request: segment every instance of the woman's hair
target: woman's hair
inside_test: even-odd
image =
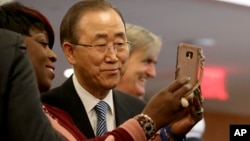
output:
[[[54,43],[54,32],[52,27],[47,18],[37,10],[26,7],[21,4],[22,3],[16,2],[10,2],[4,4],[0,6],[0,28],[8,29],[14,31],[23,35],[30,36],[30,29],[33,27],[37,29],[42,31],[46,31],[48,35],[49,45],[50,48],[52,48]]]

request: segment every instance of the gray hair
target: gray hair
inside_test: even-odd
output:
[[[8,3],[15,1],[13,0],[0,0],[0,6],[5,4]]]
[[[153,52],[155,52],[156,56],[158,54],[161,48],[162,44],[161,38],[148,30],[140,26],[131,24],[130,23],[126,23],[127,40],[131,42],[130,53],[131,54],[132,54],[137,50],[143,50]]]

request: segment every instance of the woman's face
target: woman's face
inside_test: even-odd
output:
[[[52,80],[54,79],[55,75],[54,70],[55,68],[54,63],[56,62],[57,58],[56,54],[49,48],[48,43],[48,37],[46,31],[41,31],[35,28],[31,28],[30,31],[30,36],[24,36],[24,44],[26,45],[28,54],[36,74],[39,91],[42,92],[49,90],[52,84]]]

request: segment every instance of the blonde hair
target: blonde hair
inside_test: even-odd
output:
[[[127,39],[131,42],[130,53],[131,54],[132,54],[137,50],[142,50],[146,51],[153,52],[157,55],[159,52],[161,48],[162,44],[161,38],[148,30],[140,26],[128,23],[126,23],[126,27]]]

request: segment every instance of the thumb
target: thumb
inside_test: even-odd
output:
[[[114,136],[110,135],[104,140],[107,141],[115,141]]]

